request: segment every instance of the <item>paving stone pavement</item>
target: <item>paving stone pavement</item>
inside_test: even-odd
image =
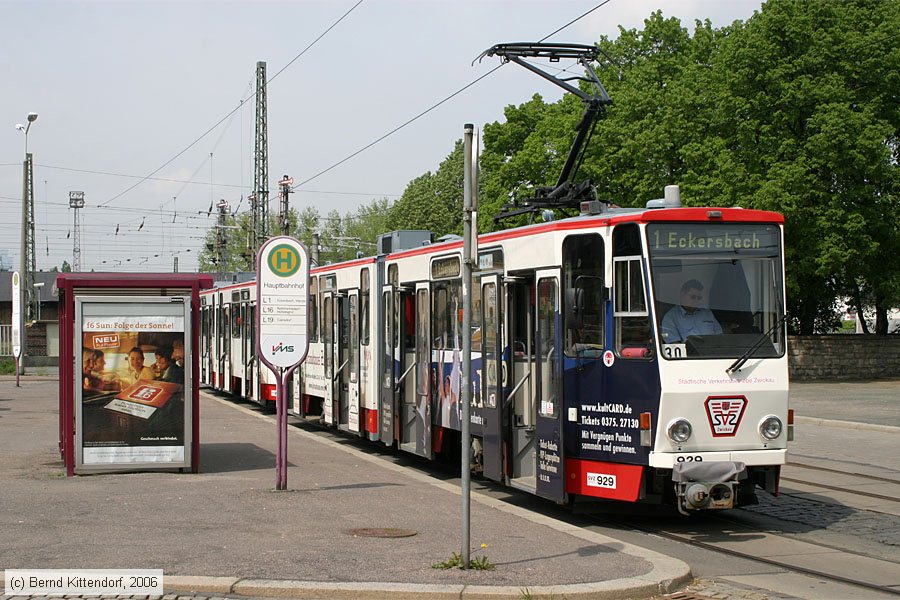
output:
[[[821,529],[849,534],[890,546],[900,546],[900,517],[893,515],[857,509],[849,506],[796,497],[785,494],[775,498],[767,494],[758,494],[759,504],[745,507],[744,510]]]

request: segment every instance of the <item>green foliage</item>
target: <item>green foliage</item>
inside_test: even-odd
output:
[[[376,236],[386,230],[386,224],[391,207],[388,199],[376,199],[369,204],[358,208],[355,212],[343,216],[336,210],[331,210],[324,219],[314,207],[306,207],[298,212],[294,207],[290,209],[288,215],[288,234],[302,241],[314,256],[314,234],[319,233],[320,264],[325,264],[354,258],[359,251],[367,255],[374,253]],[[225,256],[223,271],[255,271],[255,255],[249,253],[251,218],[250,212],[246,212],[226,219]],[[217,228],[207,231],[199,260],[201,272],[218,272],[217,257]],[[269,236],[280,235],[281,227],[278,216],[270,214],[268,225]]]
[[[900,25],[900,4],[873,1],[783,0],[766,3],[761,12],[724,43],[717,63],[724,83],[721,109],[733,117],[725,139],[732,162],[743,165],[744,179],[721,180],[754,207],[781,211],[785,216],[790,309],[802,334],[835,325],[834,297],[861,288],[870,292],[875,305],[900,302],[900,283],[896,273],[885,272],[884,266],[900,248],[900,231],[897,227],[897,136],[900,126],[896,97],[900,52],[892,38]]]
[[[482,554],[474,555],[470,555],[469,562],[469,569],[476,570],[495,570],[497,566],[490,562],[486,555]],[[463,561],[460,553],[453,552],[449,560],[432,564],[432,568],[446,570],[453,568],[463,568]],[[482,544],[480,548],[475,550],[474,554],[487,548],[487,544]]]
[[[437,237],[451,233],[462,234],[463,172],[463,146],[461,140],[457,140],[453,150],[441,163],[435,173],[428,172],[410,182],[401,197],[393,205],[389,211],[385,223],[388,231],[404,229],[419,229],[432,231]]]
[[[884,268],[900,253],[897,188],[900,120],[895,90],[900,89],[900,51],[893,37],[900,26],[900,3],[872,1],[771,0],[752,18],[718,30],[706,22],[695,22],[693,33],[656,11],[645,21],[643,30],[621,30],[617,40],[601,39],[598,44],[610,58],[596,69],[614,102],[598,126],[579,176],[595,181],[599,197],[623,206],[642,206],[649,199],[660,197],[665,184],[679,183],[686,206],[737,206],[782,212],[786,221],[787,282],[793,329],[805,333],[827,330],[836,325],[835,297],[844,294],[881,307],[900,306],[900,270]],[[528,186],[554,184],[582,109],[576,97],[569,95],[549,106],[536,96],[520,106],[506,108],[506,122],[486,125],[481,215],[488,216],[502,205],[511,190],[526,198]]]
[[[900,250],[900,201],[897,194],[900,157],[900,46],[895,35],[900,28],[900,3],[880,0],[770,0],[750,18],[716,30],[708,21],[694,23],[692,31],[658,11],[646,18],[642,29],[621,29],[616,39],[601,38],[597,43],[607,57],[595,69],[614,102],[596,128],[576,180],[593,179],[599,197],[621,206],[639,206],[662,195],[664,185],[679,183],[686,206],[738,206],[783,213],[786,225],[787,286],[792,329],[803,334],[837,327],[836,297],[847,296],[858,306],[874,307],[877,333],[886,333],[888,308],[900,306],[900,270],[895,266]],[[534,186],[555,184],[572,143],[584,107],[578,97],[569,94],[549,105],[538,95],[504,111],[505,121],[485,124],[480,176],[479,230],[495,229],[491,218],[511,197],[528,199]],[[358,249],[368,255],[378,233],[399,229],[428,229],[438,236],[460,232],[464,166],[460,140],[436,170],[413,179],[393,206],[383,199],[344,217],[334,210],[322,221],[309,213],[301,230],[321,229],[323,262],[351,258]],[[241,252],[229,250],[229,266]],[[209,255],[203,255],[200,264],[209,266]]]
[[[15,358],[0,358],[0,375],[4,375],[15,374]]]

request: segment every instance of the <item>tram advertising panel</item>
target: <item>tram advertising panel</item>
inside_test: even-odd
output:
[[[98,471],[142,467],[190,467],[191,419],[190,414],[191,382],[191,357],[190,297],[140,298],[142,299],[108,297],[76,298],[76,357],[81,355],[82,365],[81,376],[75,378],[76,462],[79,471]]]
[[[537,317],[536,348],[539,358],[538,379],[537,444],[536,493],[541,496],[561,502],[565,497],[565,482],[563,477],[564,451],[562,436],[562,420],[563,404],[561,394],[561,364],[560,351],[562,340],[560,328],[559,270],[537,271]]]
[[[397,312],[394,306],[394,292],[391,286],[385,286],[383,293],[384,320],[382,324],[383,330],[381,338],[383,356],[382,363],[383,371],[381,375],[381,403],[380,438],[384,444],[389,446],[393,444],[394,436],[395,396],[394,390],[395,382],[395,369],[399,369],[399,348],[395,349],[395,320]]]
[[[505,383],[502,346],[502,327],[503,319],[499,294],[500,283],[497,274],[481,277],[482,295],[482,358],[481,381],[482,396],[479,400],[482,418],[484,451],[484,475],[490,479],[500,481],[503,475],[501,430],[502,424],[503,389]]]

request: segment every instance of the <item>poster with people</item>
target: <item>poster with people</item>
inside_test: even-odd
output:
[[[79,427],[82,461],[86,465],[153,463],[169,463],[178,466],[185,461],[186,432],[185,405],[185,319],[183,313],[152,315],[154,311],[164,313],[173,311],[149,303],[142,311],[130,307],[126,312],[142,312],[148,316],[126,315],[91,315],[95,310],[86,309],[82,319],[81,338],[80,417]]]
[[[434,370],[432,392],[436,422],[443,427],[459,430],[461,409],[459,401],[461,385],[462,327],[462,313],[456,281],[439,287],[434,310],[435,316],[434,331],[435,335],[433,356]],[[441,293],[446,293],[446,302]]]

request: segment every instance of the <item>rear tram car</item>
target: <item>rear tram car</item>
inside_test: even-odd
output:
[[[789,436],[788,368],[785,344],[783,218],[776,213],[736,208],[682,208],[676,186],[668,187],[665,198],[644,209],[608,208],[595,202],[585,203],[580,216],[482,235],[472,295],[472,331],[462,331],[461,240],[430,244],[429,232],[395,232],[379,238],[379,255],[311,269],[309,352],[292,383],[291,412],[368,439],[431,459],[459,450],[462,335],[472,336],[471,464],[484,477],[564,504],[602,499],[675,505],[682,513],[754,503],[757,489],[776,494]],[[202,376],[210,385],[263,402],[274,399],[274,383],[260,367],[253,348],[254,282],[206,291],[203,306]]]

